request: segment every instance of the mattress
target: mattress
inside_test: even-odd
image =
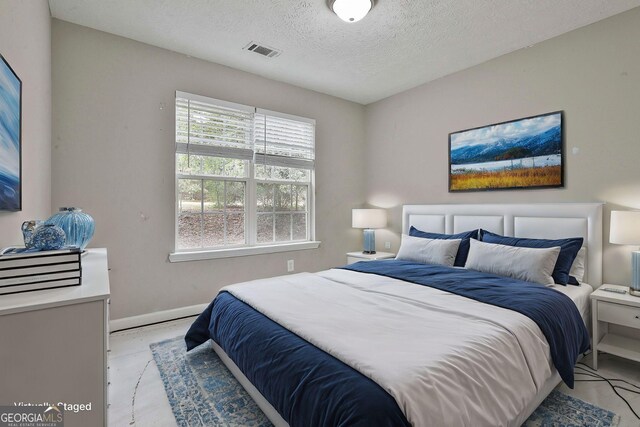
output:
[[[590,320],[591,312],[590,295],[594,290],[592,286],[586,283],[583,283],[578,286],[572,285],[563,286],[561,285],[551,285],[552,288],[566,295],[574,302],[580,313],[585,325],[589,328],[591,323]]]

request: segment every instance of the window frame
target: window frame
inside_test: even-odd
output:
[[[174,198],[174,242],[173,251],[169,255],[170,262],[175,262],[221,258],[283,252],[319,248],[320,242],[315,240],[315,163],[309,171],[309,181],[302,182],[290,180],[258,179],[255,174],[256,165],[259,161],[255,157],[251,160],[245,160],[245,177],[235,177],[179,173],[177,161],[178,145],[176,128],[177,124],[174,119],[174,139],[175,149],[173,154]],[[178,249],[180,211],[179,210],[180,194],[179,179],[190,179],[201,180],[204,189],[204,180],[245,182],[244,219],[245,244],[183,249]],[[291,240],[280,242],[257,243],[257,226],[258,211],[257,202],[257,187],[259,183],[281,185],[308,185],[306,214],[307,222],[307,238],[303,240]],[[315,151],[315,120],[297,116],[266,110],[178,91],[176,91],[176,99],[183,98],[217,106],[243,110],[253,109],[254,123],[255,129],[255,115],[260,114],[313,124],[313,151]],[[201,210],[199,214],[203,221],[205,213]],[[177,105],[174,101],[174,107],[177,115]],[[290,210],[290,214],[297,213]]]

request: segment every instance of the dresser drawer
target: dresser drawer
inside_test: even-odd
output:
[[[598,303],[598,320],[601,321],[627,326],[640,329],[640,308],[600,301]]]

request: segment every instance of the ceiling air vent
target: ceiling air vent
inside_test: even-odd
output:
[[[245,49],[270,58],[276,57],[280,55],[281,51],[267,46],[258,44],[254,42],[250,42],[250,43],[246,45],[243,49]]]

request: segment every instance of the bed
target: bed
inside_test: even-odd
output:
[[[224,289],[190,328],[185,340],[189,349],[208,341],[275,426],[311,426],[494,425],[517,426],[523,422],[562,379],[572,386],[573,364],[585,347],[585,321],[588,317],[588,294],[601,283],[602,245],[602,204],[593,203],[564,204],[446,205],[408,205],[403,207],[403,233],[408,233],[412,226],[428,232],[452,234],[479,228],[506,236],[547,239],[583,237],[586,250],[585,275],[580,286],[537,286],[458,268],[422,265],[400,260],[368,262],[312,274],[304,273],[238,284]],[[483,300],[500,291],[499,302]]]

